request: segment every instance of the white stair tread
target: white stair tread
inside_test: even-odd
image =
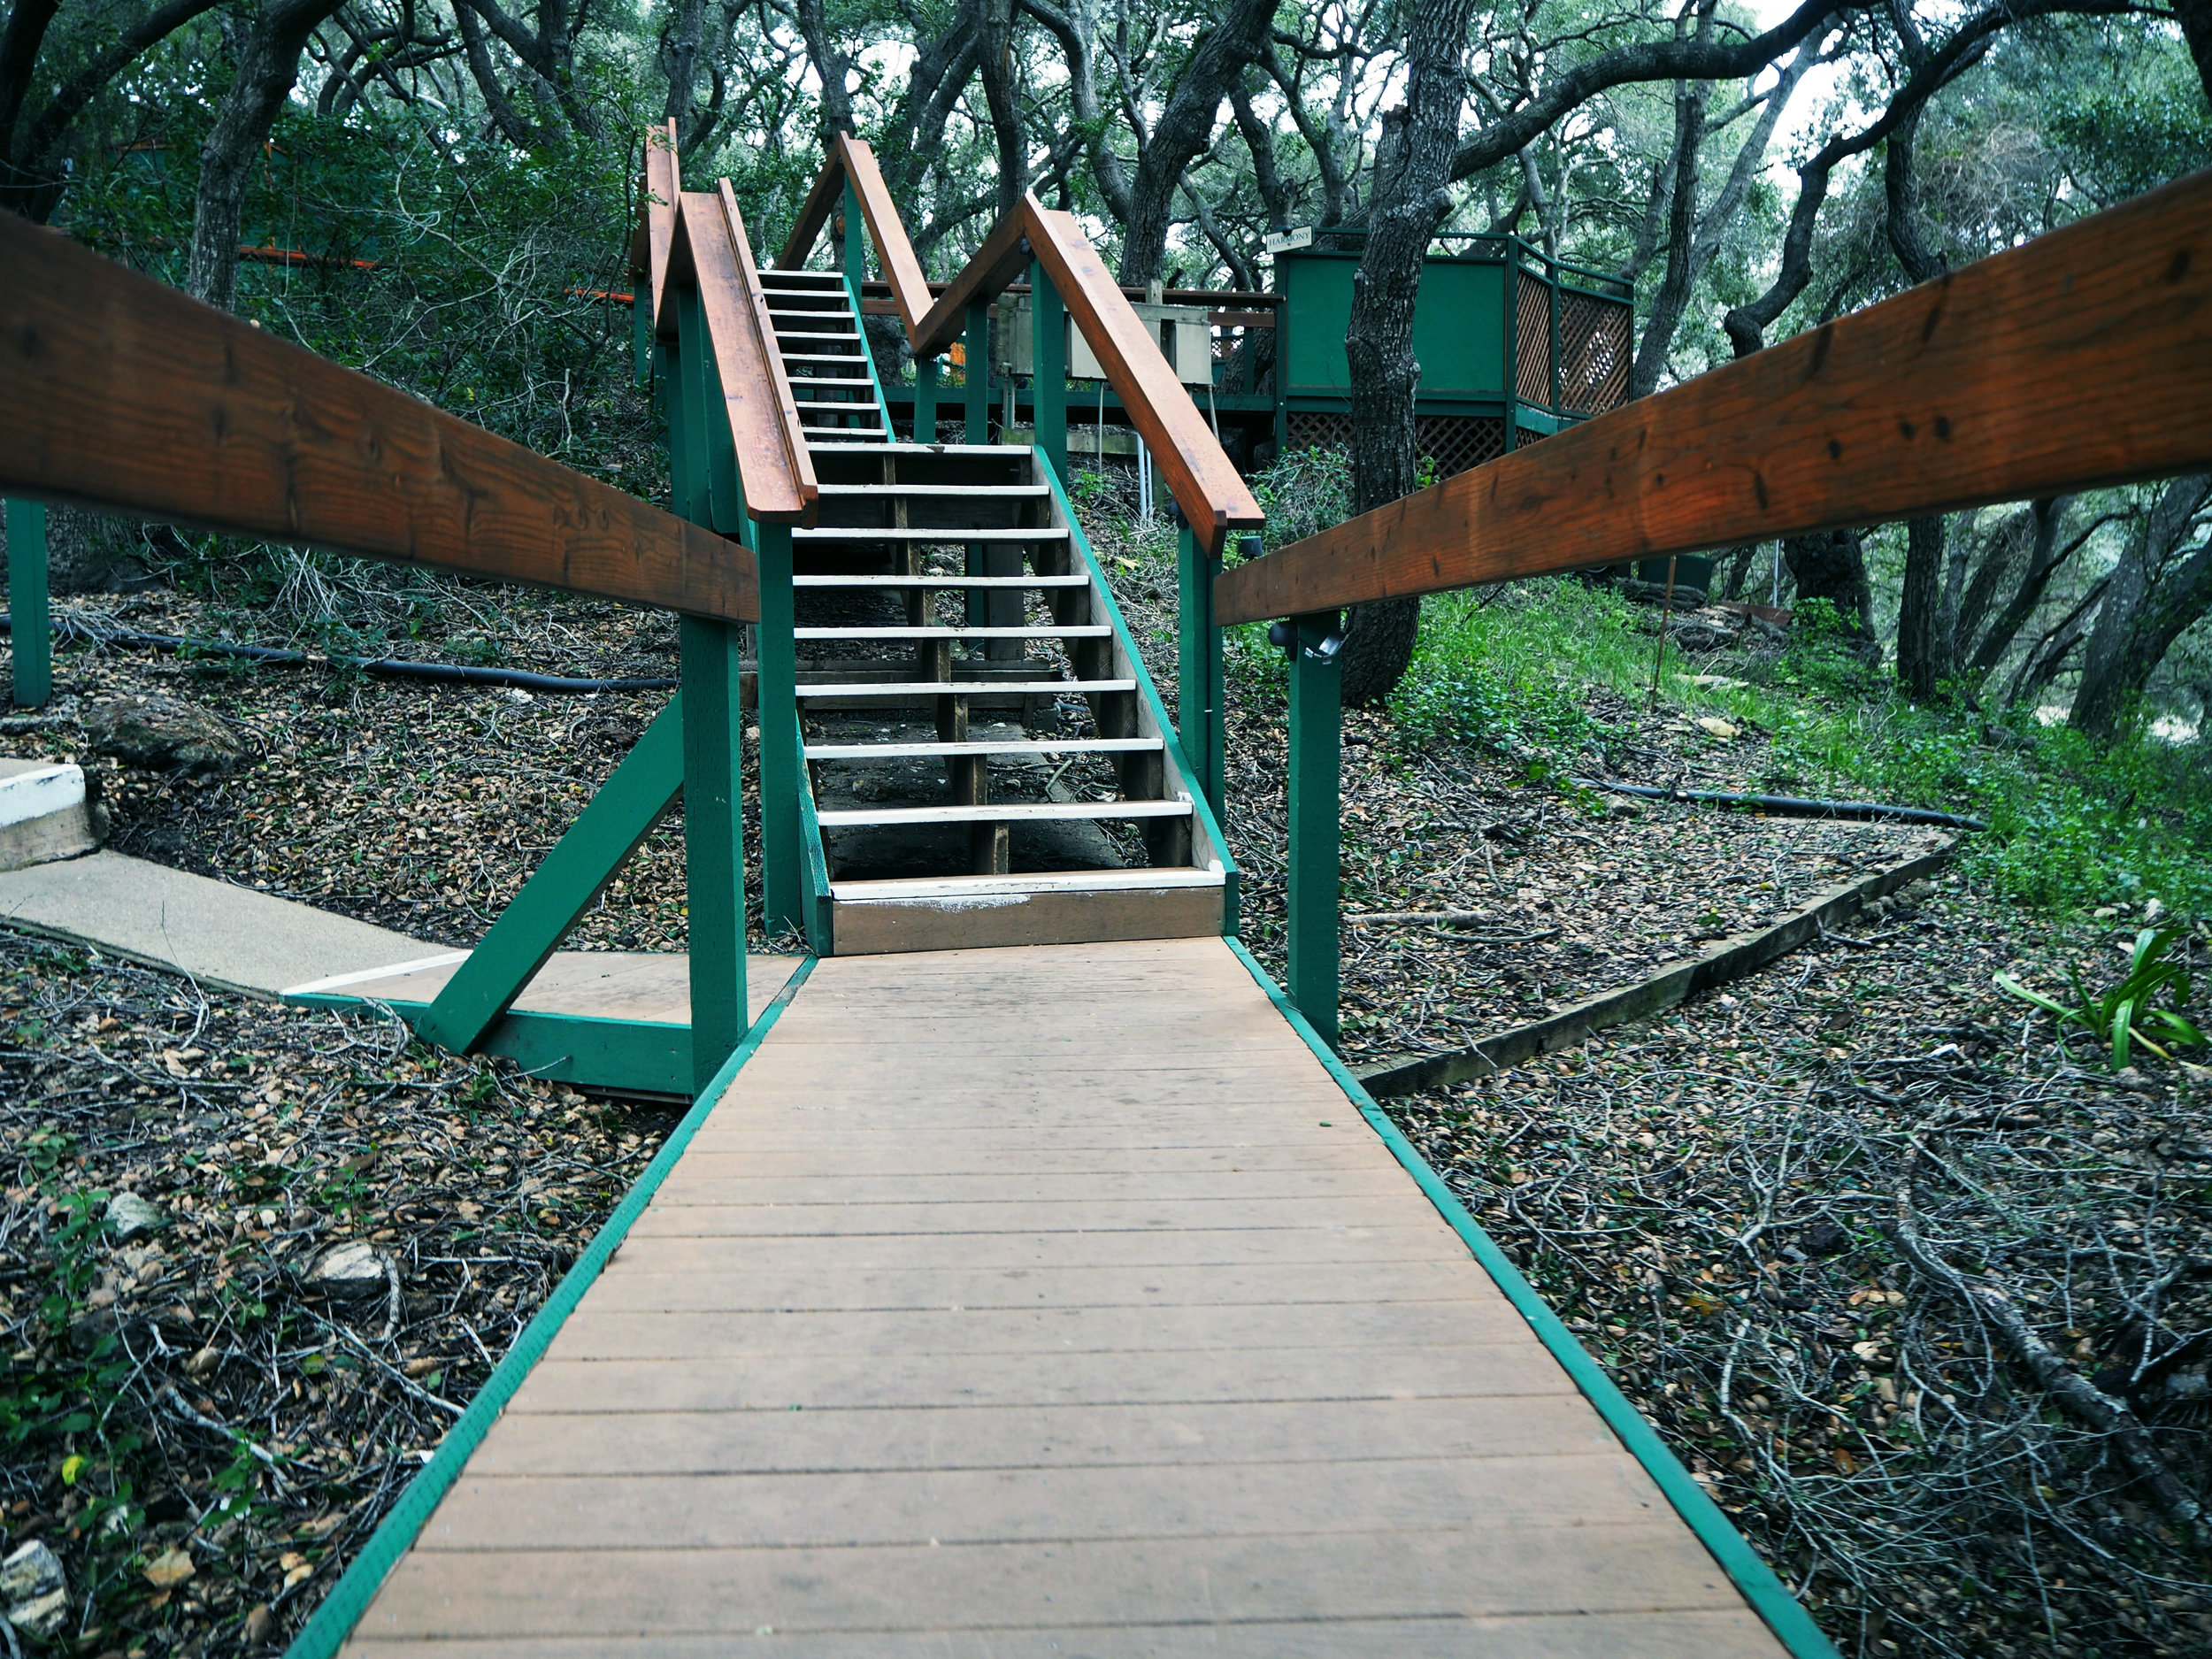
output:
[[[840,541],[917,541],[938,543],[1013,543],[1065,541],[1069,533],[1064,527],[1050,526],[993,527],[926,526],[823,526],[813,528],[794,528],[794,541],[809,542]]]
[[[834,483],[824,482],[818,488],[823,497],[890,498],[894,497],[965,498],[1038,498],[1049,495],[1049,486],[1040,484],[954,485],[902,483],[898,482]]]
[[[779,326],[775,330],[779,342],[853,342],[857,341],[857,332],[850,329],[836,332],[808,330]],[[823,320],[836,320],[836,313],[818,313],[817,317]]]
[[[842,288],[844,279],[840,273],[811,271],[797,268],[772,267],[759,273],[763,285],[809,283],[833,285]]]
[[[817,816],[824,826],[849,827],[1166,818],[1191,816],[1191,803],[1179,800],[1130,800],[1094,803],[1011,803],[930,807],[822,810]]]
[[[937,456],[950,454],[964,457],[1024,457],[1033,459],[1033,451],[1026,445],[933,444],[902,439],[889,448],[887,452],[895,455]],[[872,454],[887,452],[872,447]]]
[[[1217,887],[1225,884],[1222,870],[1172,866],[1051,872],[996,876],[957,876],[832,882],[832,898],[839,903],[967,898],[1062,891],[1148,889],[1164,887]]]
[[[1151,752],[1164,748],[1161,739],[1139,737],[1110,739],[936,741],[931,741],[841,744],[807,744],[803,752],[808,760],[847,760],[1013,756],[1053,756],[1072,753]]]
[[[792,578],[794,588],[846,589],[895,589],[918,588],[976,589],[1033,589],[1084,588],[1090,582],[1087,574],[1002,576],[976,576],[941,574],[926,572],[916,574],[797,575]]]
[[[1133,678],[1082,680],[981,680],[828,683],[802,683],[795,688],[800,701],[833,698],[882,698],[909,700],[938,695],[1055,695],[1065,693],[1110,693],[1133,691],[1135,685]]]
[[[793,380],[790,383],[795,391],[810,388],[872,388],[874,382],[867,378],[847,377],[808,376]]]
[[[794,638],[802,641],[854,640],[899,641],[940,641],[1044,638],[1102,638],[1111,634],[1110,624],[1018,626],[949,626],[944,625],[902,626],[809,626],[794,628]]]

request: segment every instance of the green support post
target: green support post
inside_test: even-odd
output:
[[[939,359],[933,357],[917,360],[912,438],[917,442],[933,443],[937,442],[937,412],[940,372]]]
[[[799,794],[803,760],[797,725],[770,718],[767,712],[796,707],[792,536],[790,526],[761,522],[756,528],[761,618],[757,627],[757,708],[762,711],[758,781],[764,926],[771,933],[781,927],[803,933],[807,921],[803,887]]]
[[[417,1025],[418,1034],[456,1053],[467,1052],[477,1045],[554,952],[561,941],[646,837],[684,787],[683,724],[680,697],[666,705],[428,1007]]]
[[[1033,326],[1034,373],[1033,386],[1033,419],[1034,441],[1049,459],[1057,478],[1069,478],[1066,382],[1066,326],[1064,303],[1041,265],[1033,263],[1031,267],[1031,296]]]
[[[847,179],[843,194],[842,219],[843,225],[842,259],[844,272],[856,301],[861,296],[865,270],[865,225],[858,197],[850,182]]]
[[[1290,995],[1302,1015],[1333,1048],[1339,1036],[1340,771],[1341,735],[1340,667],[1332,641],[1339,633],[1339,619],[1333,612],[1294,618],[1289,686],[1288,777],[1287,979]]]
[[[990,318],[988,304],[978,303],[968,306],[965,341],[965,442],[980,445],[987,442],[989,409]],[[989,619],[987,592],[971,588],[965,597],[964,614],[968,626],[987,626]],[[971,577],[986,574],[984,549],[978,544],[968,545],[964,570]]]
[[[1224,562],[1202,547],[1194,528],[1186,524],[1180,531],[1179,548],[1179,737],[1197,785],[1217,822],[1223,818],[1225,734],[1224,664],[1221,633],[1214,620],[1213,591]]]
[[[51,697],[51,626],[50,602],[46,507],[43,503],[11,498],[5,503],[12,642],[12,699],[17,707],[34,708],[44,705]]]
[[[679,300],[679,356],[683,384],[685,472],[691,488],[684,516],[726,535],[741,534],[747,518],[735,467],[733,439],[699,291],[695,288],[683,291]],[[676,432],[672,421],[672,444]]]
[[[745,891],[741,797],[742,715],[740,706],[741,646],[737,626],[685,615],[680,621],[682,732],[693,1089],[703,1092],[743,1038],[747,1028]]]
[[[979,445],[987,442],[989,392],[990,321],[987,303],[978,303],[968,306],[965,337],[965,442]]]

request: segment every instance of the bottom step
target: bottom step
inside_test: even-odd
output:
[[[1228,884],[1219,869],[1143,868],[1007,875],[834,882],[831,890],[833,954],[842,956],[1216,935],[1223,933],[1232,902]]]

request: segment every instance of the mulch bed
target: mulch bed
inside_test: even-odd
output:
[[[201,997],[186,980],[0,932],[0,1266],[8,1376],[0,1388],[0,1549],[42,1541],[66,1571],[69,1603],[57,1640],[65,1651],[115,1655],[257,1651],[289,1639],[660,1144],[672,1114],[595,1102],[490,1063],[426,1049],[390,1017],[286,1009],[242,998]],[[118,1237],[122,1194],[151,1204],[160,1224],[142,1237]],[[314,1270],[350,1243],[355,1279],[328,1287]]]
[[[1963,1287],[1993,1286],[2060,1360],[2140,1417],[2151,1446],[2188,1491],[2212,1492],[2212,1077],[2146,1057],[2116,1078],[2078,1041],[2070,1057],[2054,1042],[2049,1023],[1992,989],[1990,976],[2021,959],[2117,963],[2139,917],[2114,918],[2116,933],[2060,934],[1967,891],[1955,875],[1919,910],[1895,910],[1863,949],[1816,945],[1654,1022],[1478,1082],[1387,1103],[1395,1118],[1845,1649],[1880,1655],[2188,1655],[2212,1646],[2212,1557],[2126,1463],[2119,1434],[2070,1413]]]

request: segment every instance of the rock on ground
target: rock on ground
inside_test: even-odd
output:
[[[127,766],[153,771],[180,771],[193,776],[228,775],[237,768],[242,751],[239,738],[219,717],[195,704],[157,695],[111,698],[92,704],[82,716],[82,725],[95,751],[116,758]]]

